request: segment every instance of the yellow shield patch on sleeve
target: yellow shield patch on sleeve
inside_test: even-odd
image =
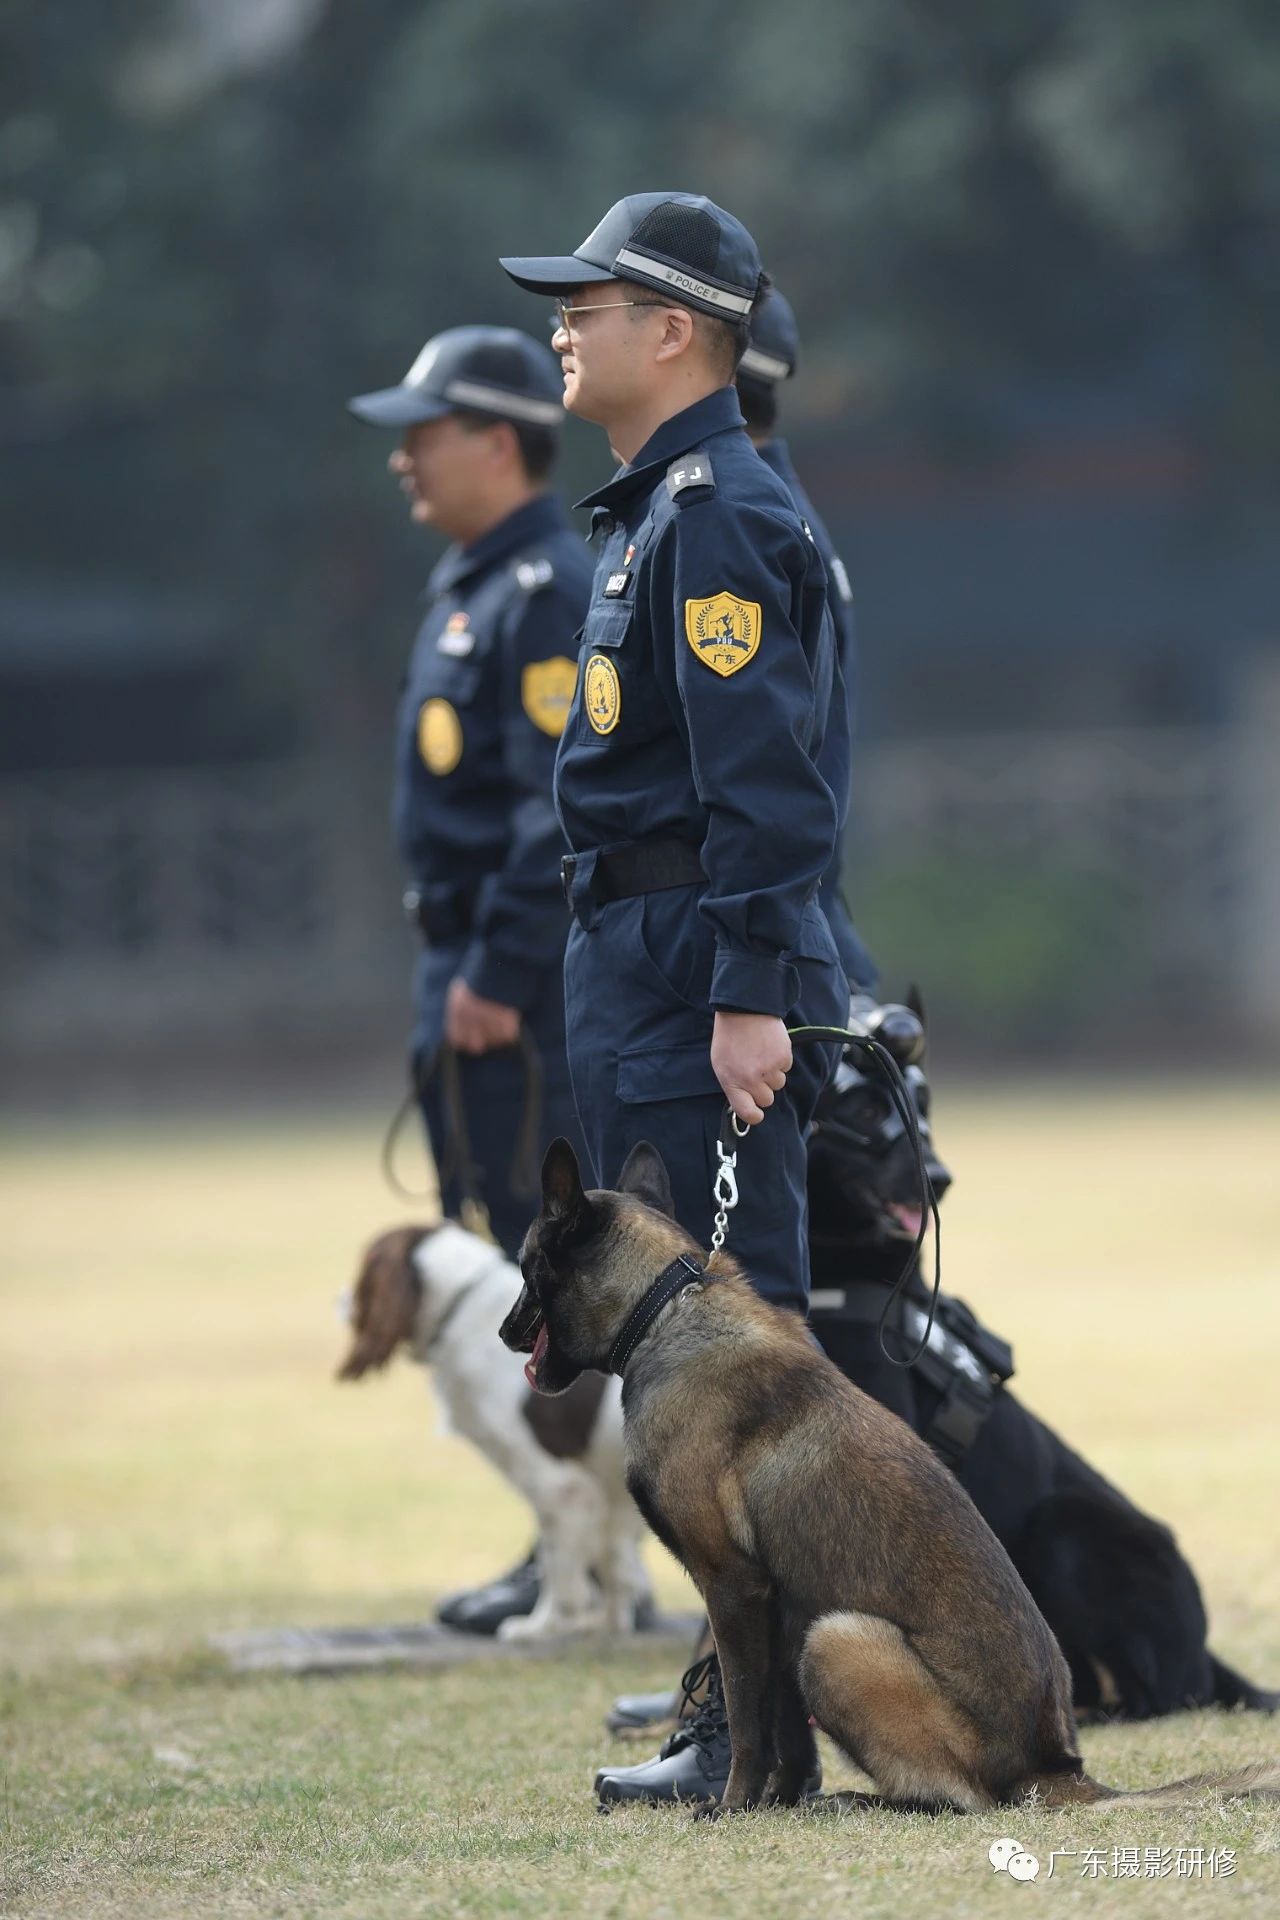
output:
[[[418,724],[418,745],[423,762],[432,775],[445,776],[456,768],[462,756],[463,744],[462,726],[456,711],[449,701],[434,696],[424,702],[420,710]]]
[[[759,604],[747,602],[728,592],[721,592],[707,599],[687,600],[685,604],[685,630],[688,641],[696,656],[721,677],[728,677],[746,665],[758,651],[761,633],[761,609]]]
[[[563,731],[575,690],[577,678],[577,662],[566,657],[559,656],[524,666],[521,677],[521,698],[524,711],[535,726],[552,738],[559,738]]]

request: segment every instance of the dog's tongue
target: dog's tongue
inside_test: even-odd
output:
[[[888,1210],[906,1235],[914,1239],[919,1233],[923,1217],[922,1210],[917,1207],[911,1207],[901,1203],[892,1203]]]
[[[524,1368],[525,1376],[531,1387],[537,1388],[537,1368],[546,1350],[548,1343],[548,1331],[545,1321],[539,1330],[533,1351]]]

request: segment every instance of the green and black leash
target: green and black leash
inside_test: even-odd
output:
[[[786,1029],[792,1042],[811,1043],[832,1042],[857,1049],[880,1074],[911,1145],[922,1200],[920,1224],[902,1270],[888,1294],[877,1328],[882,1353],[892,1363],[906,1368],[916,1364],[927,1348],[934,1325],[940,1288],[941,1264],[940,1217],[928,1173],[915,1103],[898,1064],[887,1047],[872,1035],[836,1026],[805,1026]],[[890,1351],[885,1339],[886,1328],[915,1271],[932,1216],[934,1231],[934,1275],[926,1326],[913,1352],[904,1357]],[[726,1150],[726,1139],[744,1139],[731,1107],[726,1105],[716,1142],[721,1169],[732,1177],[737,1155]]]

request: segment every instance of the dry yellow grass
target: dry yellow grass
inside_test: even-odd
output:
[[[39,1131],[9,1145],[4,1168],[0,1548],[7,1662],[0,1911],[35,1915],[533,1913],[644,1915],[753,1908],[760,1915],[984,1913],[1008,1900],[1058,1898],[1138,1916],[1212,1898],[1253,1919],[1280,1903],[1280,1816],[1250,1809],[1017,1817],[1001,1823],[1039,1852],[1089,1845],[1235,1846],[1239,1865],[1230,1881],[1084,1883],[1068,1861],[1029,1895],[987,1867],[991,1823],[879,1816],[839,1825],[775,1815],[704,1829],[666,1812],[595,1817],[588,1792],[592,1766],[611,1752],[598,1720],[615,1689],[661,1682],[649,1656],[311,1683],[227,1680],[202,1649],[207,1629],[255,1623],[420,1618],[434,1592],[488,1574],[525,1543],[527,1518],[496,1474],[435,1428],[418,1371],[404,1364],[355,1389],[330,1383],[342,1336],[333,1308],[363,1237],[413,1211],[385,1198],[376,1171],[377,1120],[343,1119]],[[1203,1580],[1217,1649],[1263,1679],[1280,1679],[1280,1543],[1277,1538],[1280,1185],[1280,1104],[1274,1089],[1166,1085],[1096,1093],[1017,1087],[946,1092],[939,1105],[939,1140],[958,1177],[944,1212],[945,1281],[1017,1344],[1019,1391],[1136,1498],[1172,1523]],[[1130,1785],[1278,1750],[1274,1724],[1207,1713],[1085,1736],[1094,1771]],[[654,1568],[667,1599],[687,1599],[680,1576],[655,1549]]]

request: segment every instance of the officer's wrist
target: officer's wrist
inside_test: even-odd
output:
[[[458,973],[472,992],[485,999],[526,1012],[541,999],[547,988],[549,970],[530,961],[527,955],[519,956],[497,950],[480,941],[474,941],[465,952]]]

